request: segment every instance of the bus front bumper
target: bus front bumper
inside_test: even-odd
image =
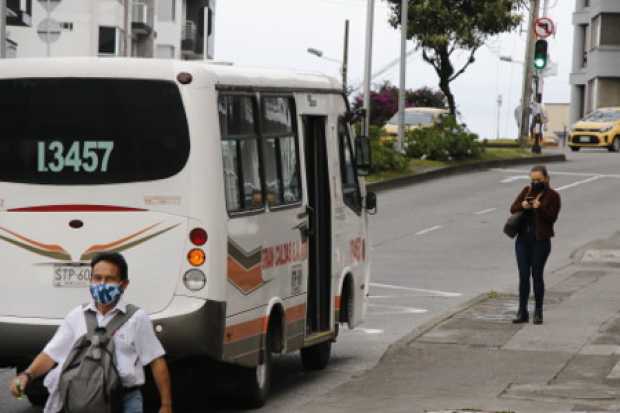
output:
[[[224,302],[180,296],[175,296],[169,306],[163,311],[151,315],[156,334],[167,352],[167,357],[173,360],[194,357],[201,357],[206,356],[215,360],[222,360],[225,325],[226,306]],[[0,367],[9,367],[26,365],[41,351],[52,337],[62,320],[55,320],[12,317],[0,317],[0,331],[2,335],[0,342]]]

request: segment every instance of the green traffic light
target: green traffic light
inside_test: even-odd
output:
[[[535,45],[534,62],[534,67],[538,70],[543,70],[547,66],[548,56],[548,44],[546,40],[541,39],[537,41]]]

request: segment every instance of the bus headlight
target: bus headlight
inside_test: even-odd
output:
[[[201,270],[195,269],[191,269],[184,274],[183,281],[186,288],[191,291],[198,291],[204,288],[206,284],[206,276]]]

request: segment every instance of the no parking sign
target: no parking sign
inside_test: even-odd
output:
[[[546,17],[542,17],[535,21],[534,29],[536,34],[539,39],[545,39],[555,34],[555,24],[551,19]]]

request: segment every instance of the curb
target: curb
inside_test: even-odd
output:
[[[547,155],[525,158],[518,158],[498,160],[490,160],[469,164],[441,168],[418,174],[394,178],[367,184],[367,190],[375,192],[381,192],[386,190],[395,189],[439,178],[494,168],[498,168],[521,165],[528,165],[540,163],[566,162],[566,155],[562,154],[555,154],[553,155]]]
[[[381,363],[386,358],[396,353],[400,350],[406,347],[439,325],[453,318],[463,312],[488,299],[490,292],[487,292],[480,294],[469,300],[444,313],[439,315],[424,323],[420,327],[416,328],[411,332],[389,346],[377,363]]]

